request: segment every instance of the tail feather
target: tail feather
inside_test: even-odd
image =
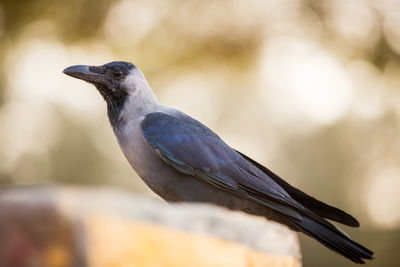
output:
[[[354,217],[347,213],[339,209],[322,202],[294,187],[285,181],[273,172],[264,166],[240,152],[237,151],[241,156],[250,162],[262,171],[277,183],[294,199],[310,210],[315,214],[321,217],[328,219],[353,227],[359,227],[359,223]]]
[[[349,259],[356,263],[363,264],[365,263],[363,259],[367,259],[369,260],[373,259],[373,252],[359,244],[353,241],[346,235],[335,229],[329,228],[319,222],[312,219],[308,217],[304,216],[301,221],[297,221],[289,219],[289,224],[295,228],[314,238],[321,243],[327,247]]]

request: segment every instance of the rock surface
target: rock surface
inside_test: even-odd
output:
[[[283,226],[265,219],[204,204],[168,204],[159,200],[140,197],[128,192],[109,189],[70,188],[47,186],[26,186],[22,187],[0,187],[0,266],[138,266],[142,267],[159,266],[198,266],[202,267],[237,266],[301,266],[299,244],[296,234]]]

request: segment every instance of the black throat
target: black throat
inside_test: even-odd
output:
[[[113,127],[117,126],[121,124],[122,120],[120,115],[122,111],[127,97],[127,93],[121,90],[117,90],[113,92],[101,85],[96,85],[97,88],[99,92],[100,92],[104,99],[107,104],[107,112],[109,119],[110,122]]]
[[[126,98],[126,96],[124,97],[116,98],[111,101],[107,101],[107,111],[109,119],[110,122],[113,127],[120,125],[122,122],[121,113],[123,109]]]

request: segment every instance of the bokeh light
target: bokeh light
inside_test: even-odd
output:
[[[353,99],[353,89],[350,80],[344,67],[327,52],[316,44],[308,41],[284,38],[282,40],[278,39],[267,45],[264,57],[262,57],[261,74],[263,82],[261,88],[266,101],[266,105],[279,112],[279,118],[296,121],[300,119],[304,119],[312,121],[316,123],[329,124],[338,120],[347,113]]]
[[[363,192],[364,200],[367,205],[368,216],[369,216],[374,224],[383,228],[392,228],[397,226],[400,222],[400,213],[398,212],[400,209],[400,199],[398,195],[400,191],[400,168],[397,166],[381,166],[380,170],[375,170],[370,176],[368,181],[365,182],[365,192]]]

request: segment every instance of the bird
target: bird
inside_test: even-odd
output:
[[[122,152],[132,167],[151,190],[168,202],[199,202],[208,203],[266,218],[288,226],[292,230],[304,233],[334,251],[356,263],[362,264],[373,259],[373,252],[350,238],[343,230],[327,220],[332,220],[351,227],[359,227],[359,222],[354,217],[339,209],[324,203],[292,186],[266,167],[230,146],[208,127],[181,111],[160,104],[140,69],[132,63],[121,61],[114,61],[100,66],[78,65],[71,66],[63,70],[64,74],[93,84],[105,100],[109,120]]]

